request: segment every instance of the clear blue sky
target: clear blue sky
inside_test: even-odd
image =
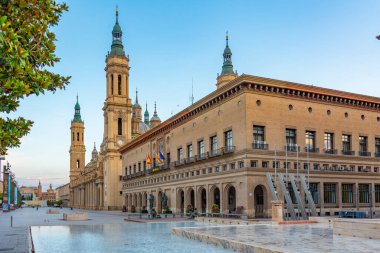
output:
[[[380,96],[380,42],[374,38],[380,34],[380,0],[308,0],[238,1],[224,0],[160,1],[154,0],[128,1],[124,0],[82,1],[68,0],[69,12],[65,13],[58,27],[53,30],[57,33],[57,54],[62,60],[53,70],[59,73],[72,76],[71,83],[64,91],[37,97],[32,96],[22,101],[18,114],[23,115],[35,121],[32,131],[23,141],[21,148],[10,150],[8,158],[20,184],[35,185],[41,180],[45,188],[50,183],[57,186],[68,181],[69,169],[70,123],[74,113],[75,96],[78,92],[86,129],[85,140],[88,161],[95,140],[98,148],[102,140],[103,128],[102,106],[105,98],[105,56],[111,45],[111,31],[115,21],[115,5],[119,6],[120,23],[123,30],[123,41],[126,53],[130,55],[130,96],[134,99],[134,91],[138,86],[140,105],[147,101],[152,114],[154,101],[157,101],[158,113],[163,120],[189,105],[192,77],[194,81],[194,95],[197,100],[214,90],[217,73],[221,71],[222,55],[225,44],[225,31],[229,31],[234,67],[238,72],[337,89],[376,96]]]

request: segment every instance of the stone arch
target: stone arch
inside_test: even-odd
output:
[[[144,192],[142,198],[142,209],[147,209],[147,203],[148,197],[147,192]]]
[[[185,201],[185,197],[184,190],[181,188],[177,190],[176,207],[176,209],[180,211],[182,213],[186,212],[185,211],[185,207],[184,205]]]
[[[187,188],[186,197],[186,201],[185,199],[186,207],[185,207],[186,209],[188,205],[191,205],[193,209],[195,206],[195,192],[193,188],[189,188],[188,190]]]
[[[204,187],[200,187],[197,192],[197,205],[198,212],[205,213],[207,212],[207,192],[205,188]]]
[[[221,205],[221,198],[220,200],[221,195],[219,187],[218,187],[214,185],[210,188],[209,195],[209,210],[211,210],[211,207],[215,204],[219,206],[220,209]]]
[[[268,204],[267,194],[267,190],[265,186],[260,184],[258,185],[256,185],[254,189],[254,204],[255,218],[262,218],[267,216]]]
[[[224,192],[223,196],[224,196],[223,204],[224,210],[222,211],[227,211],[230,213],[232,213],[236,211],[236,200],[237,196],[236,189],[232,184],[229,184],[224,187]]]

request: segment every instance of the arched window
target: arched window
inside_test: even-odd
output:
[[[114,88],[114,81],[113,74],[111,74],[111,92],[112,96],[114,92],[113,86]]]
[[[75,134],[76,133],[72,132],[72,141],[75,141]]]
[[[79,170],[80,166],[80,160],[77,160],[77,167]]]
[[[122,135],[122,119],[120,118],[118,118],[118,135]]]
[[[122,95],[122,91],[120,90],[122,90],[121,81],[121,75],[118,75],[118,95]]]
[[[78,136],[80,136],[78,131],[77,136],[77,140],[78,142],[80,137]]]
[[[82,133],[82,141],[84,141],[84,133]]]

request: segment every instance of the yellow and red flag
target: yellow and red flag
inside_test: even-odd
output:
[[[150,155],[149,157],[149,153],[146,158],[146,164],[152,164],[152,161]]]

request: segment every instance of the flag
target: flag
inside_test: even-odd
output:
[[[148,153],[146,160],[146,164],[152,164],[151,158]]]
[[[158,154],[156,153],[155,157],[156,155],[156,160],[159,164],[161,161],[161,160]]]
[[[163,160],[164,162],[165,158],[161,151],[159,151],[159,157],[162,162]]]
[[[380,35],[376,37],[379,41],[380,39]]]

